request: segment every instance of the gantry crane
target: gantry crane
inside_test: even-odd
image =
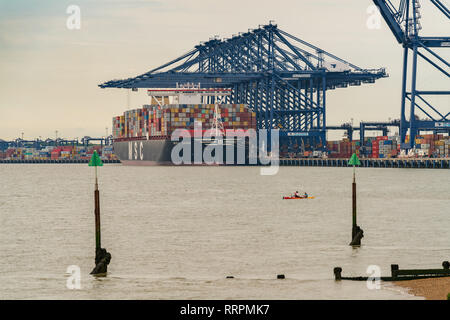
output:
[[[403,62],[402,89],[400,123],[401,149],[409,149],[415,147],[415,138],[419,131],[450,132],[450,114],[449,110],[450,100],[437,107],[430,102],[428,97],[435,96],[450,96],[450,91],[440,90],[424,90],[417,88],[418,70],[417,66],[419,57],[446,77],[444,87],[450,89],[450,66],[449,62],[435,51],[439,48],[450,48],[450,37],[444,36],[420,36],[419,33],[422,28],[421,21],[421,5],[419,0],[403,0],[397,1],[397,6],[391,0],[372,0],[378,7],[382,16],[397,40],[404,48]],[[444,15],[444,20],[449,23],[450,13],[449,9],[439,0],[428,0],[432,5],[437,8],[438,12]],[[412,50],[411,82],[410,89],[407,88],[408,76],[408,58],[409,50]],[[426,120],[420,119],[416,113],[417,108],[426,116]],[[406,120],[407,102],[409,100],[409,120]],[[409,142],[405,143],[408,129],[410,135]],[[450,24],[446,24],[447,28],[442,30],[450,32]]]
[[[257,129],[280,129],[280,139],[289,143],[293,140],[300,144],[317,145],[325,146],[326,130],[326,91],[330,89],[358,86],[364,83],[374,83],[378,78],[388,77],[384,68],[374,69],[363,69],[278,28],[276,24],[270,23],[226,39],[214,38],[200,44],[184,55],[148,72],[133,78],[109,81],[100,85],[101,88],[124,88],[136,91],[139,88],[176,88],[178,84],[191,83],[200,84],[202,88],[232,88],[232,94],[226,97],[225,103],[246,104],[256,113]]]

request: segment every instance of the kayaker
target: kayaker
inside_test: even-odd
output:
[[[305,192],[304,194],[304,198],[308,198],[308,194]]]
[[[294,195],[296,198],[300,198],[298,191],[296,191]]]

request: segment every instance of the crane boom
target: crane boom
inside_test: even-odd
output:
[[[440,11],[450,19],[450,10],[442,3],[438,0],[430,0]]]
[[[401,25],[401,17],[403,16],[403,12],[397,11],[389,0],[372,0],[379,9],[381,14],[385,21],[397,40],[400,44],[404,43],[405,39],[405,34]]]
[[[421,130],[439,132],[450,132],[450,119],[448,118],[450,114],[443,110],[439,111],[437,107],[432,105],[431,101],[428,100],[429,96],[450,96],[450,91],[434,90],[421,90],[417,88],[417,84],[418,70],[417,66],[419,56],[425,62],[449,78],[450,77],[449,62],[430,48],[450,48],[450,37],[446,36],[434,36],[423,37],[419,36],[419,32],[422,28],[420,21],[421,15],[419,10],[421,7],[419,0],[400,0],[398,9],[392,4],[391,0],[372,0],[378,7],[382,16],[398,41],[404,47],[402,93],[400,124],[400,136],[402,148],[407,149],[414,147],[415,143],[415,137]],[[446,22],[448,23],[450,18],[450,10],[439,0],[428,0],[447,18]],[[408,58],[409,50],[412,50],[412,60],[411,81],[410,90],[408,91],[407,80],[408,82]],[[420,120],[416,115],[416,110],[421,112],[426,116],[427,120]],[[409,116],[409,120],[407,120],[406,104],[410,102]],[[409,129],[409,140],[408,142],[406,134]],[[436,58],[438,63],[434,62],[431,58]],[[444,103],[444,107],[449,105]],[[426,57],[427,54],[432,56]]]

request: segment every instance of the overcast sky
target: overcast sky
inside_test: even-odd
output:
[[[62,137],[104,136],[106,126],[111,130],[111,118],[127,109],[127,91],[122,89],[100,89],[97,85],[105,81],[138,75],[181,55],[214,35],[228,37],[274,20],[280,28],[363,68],[386,67],[390,77],[370,84],[327,92],[327,121],[329,125],[340,124],[353,118],[355,123],[364,120],[384,120],[399,118],[402,57],[402,49],[382,20],[381,29],[369,29],[366,24],[369,17],[367,11],[373,2],[369,0],[232,0],[222,1],[200,0],[130,0],[71,0],[0,0],[0,139],[14,139],[24,133],[25,138],[54,137],[56,129]],[[449,22],[428,1],[422,0],[423,35],[449,35]],[[420,64],[420,89],[450,89],[449,80]],[[78,5],[81,10],[81,30],[70,30],[65,26],[69,15],[65,12],[69,5]],[[131,107],[137,107],[149,101],[142,91],[130,94]],[[437,102],[441,109],[450,109],[449,97],[441,97]],[[329,137],[342,137],[340,132]],[[440,51],[448,59],[449,52]]]

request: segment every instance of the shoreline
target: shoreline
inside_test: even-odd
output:
[[[399,281],[394,281],[393,284],[399,287],[406,289],[408,293],[417,296],[423,297],[427,300],[447,300],[447,296],[450,292],[450,277],[443,277],[439,278],[433,278],[413,280]]]

